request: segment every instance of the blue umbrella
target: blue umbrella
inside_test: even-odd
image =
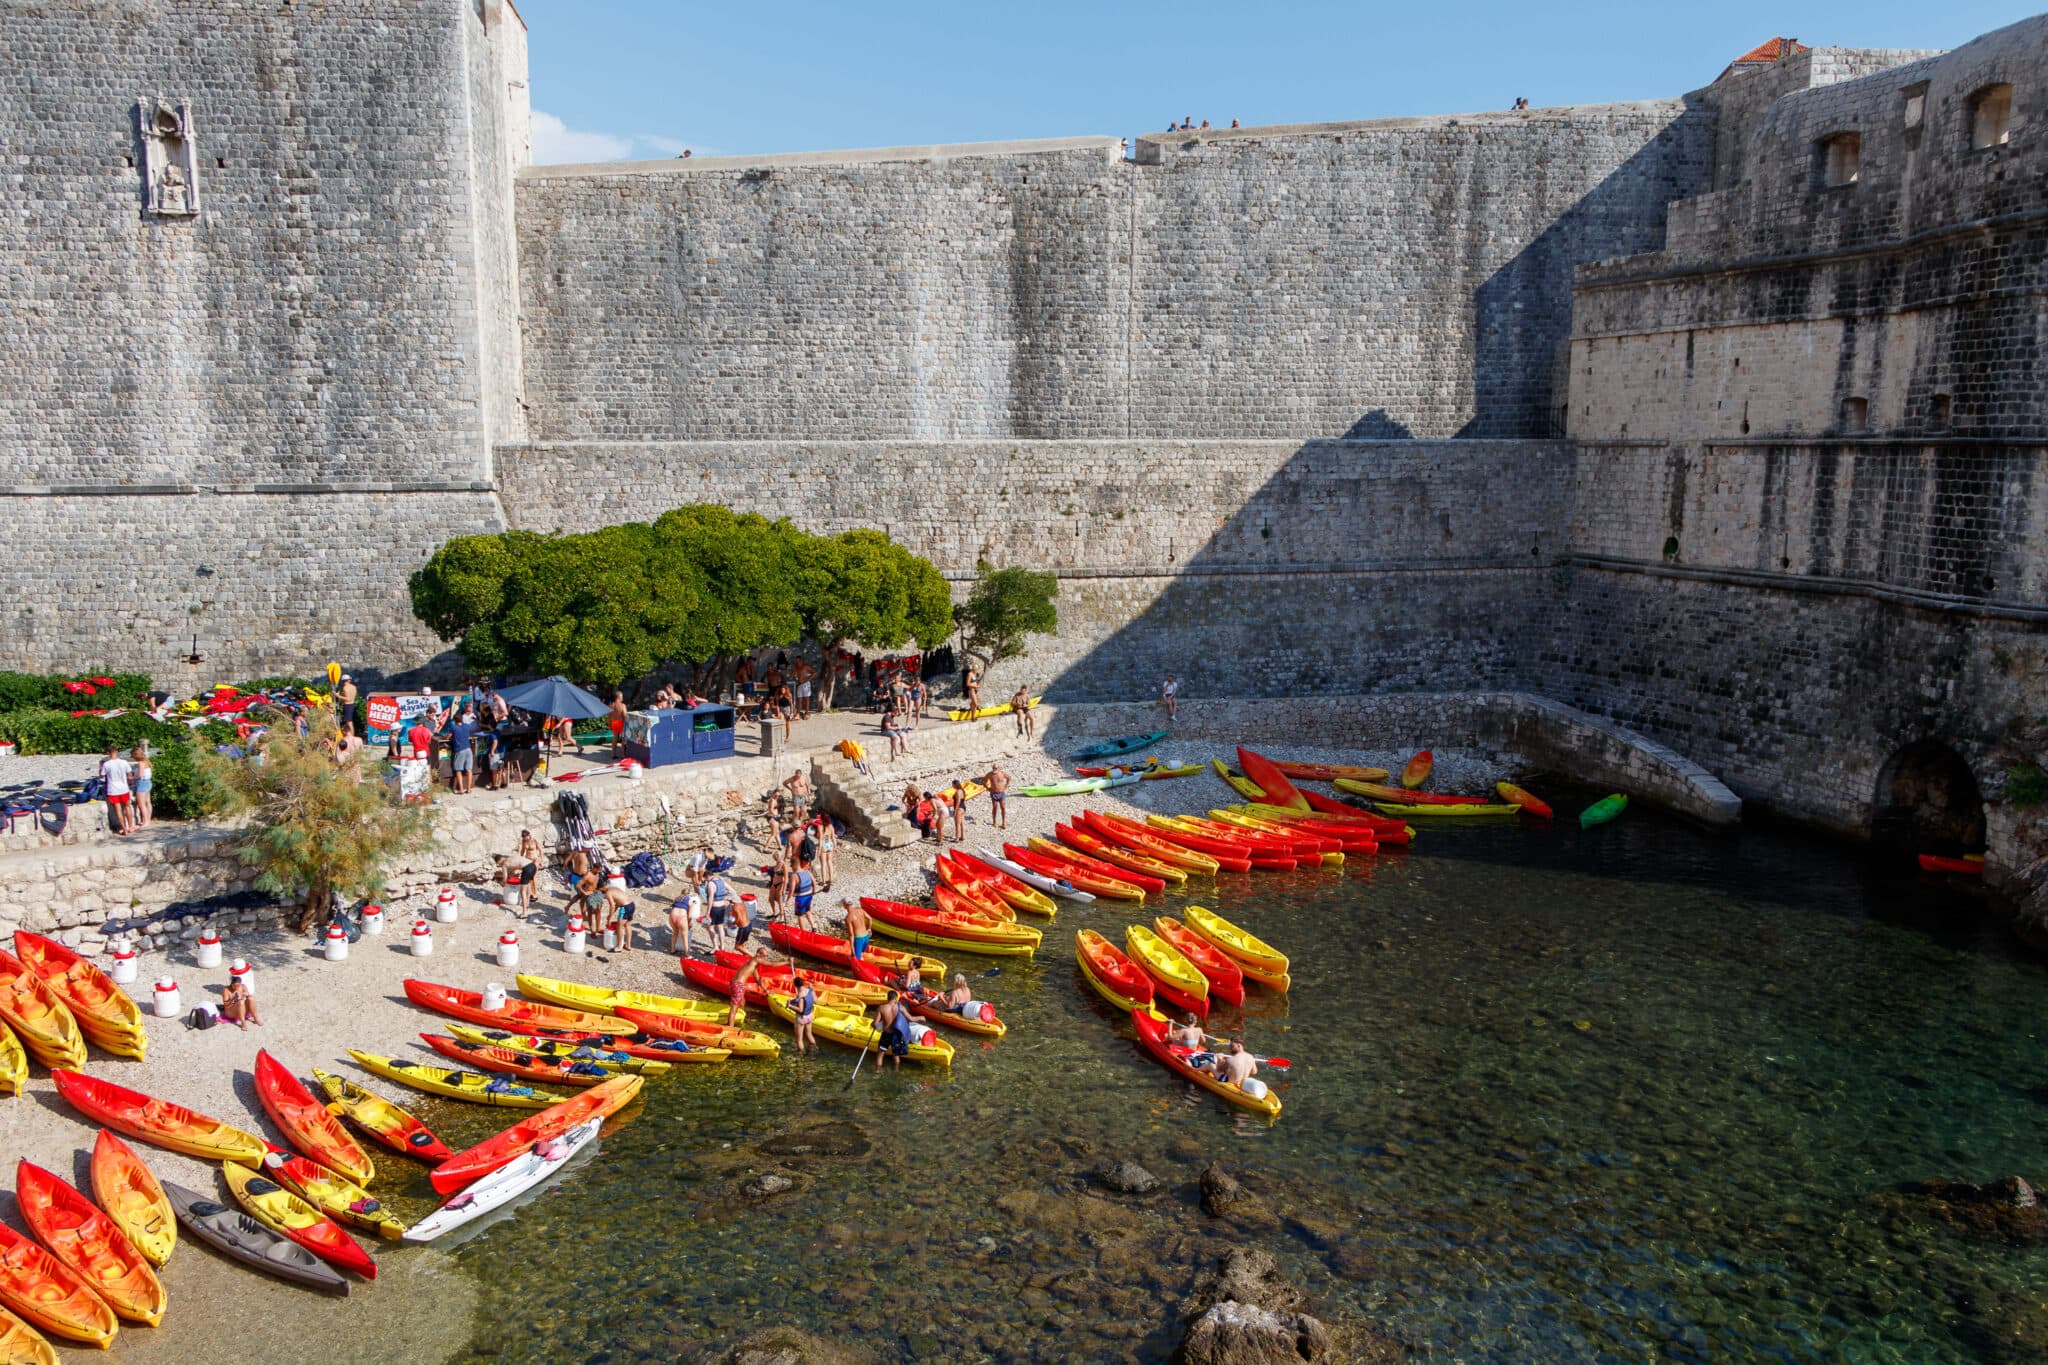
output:
[[[609,714],[609,706],[594,695],[557,675],[502,690],[500,694],[509,707],[547,716],[577,719],[604,717]]]

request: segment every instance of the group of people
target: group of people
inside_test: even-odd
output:
[[[906,785],[901,800],[904,816],[923,837],[943,843],[950,837],[953,842],[964,842],[966,835],[967,807],[977,783],[990,797],[990,819],[993,829],[1007,829],[1007,800],[1012,776],[999,761],[977,780],[956,779],[945,787],[926,791],[913,782]]]
[[[1193,1013],[1185,1013],[1180,1022],[1168,1026],[1168,1042],[1171,1047],[1188,1049],[1184,1059],[1194,1069],[1208,1072],[1218,1079],[1249,1093],[1254,1092],[1247,1082],[1252,1080],[1257,1069],[1257,1059],[1246,1050],[1241,1039],[1220,1039],[1208,1034],[1200,1025]],[[1256,1093],[1263,1094],[1263,1082]]]
[[[153,782],[153,767],[146,744],[138,744],[125,756],[119,746],[109,745],[98,768],[113,833],[122,836],[131,835],[150,824],[153,817],[151,794]]]

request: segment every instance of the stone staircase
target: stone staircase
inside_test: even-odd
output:
[[[820,806],[843,821],[850,835],[864,844],[885,848],[899,848],[919,841],[917,831],[898,811],[887,810],[893,799],[873,780],[857,769],[852,762],[837,752],[827,751],[812,756],[812,777]]]

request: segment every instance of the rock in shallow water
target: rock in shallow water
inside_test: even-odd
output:
[[[1331,1348],[1327,1330],[1317,1319],[1303,1314],[1283,1314],[1231,1300],[1214,1305],[1190,1327],[1175,1357],[1183,1365],[1287,1365],[1291,1362],[1323,1360]]]
[[[1143,1196],[1159,1189],[1159,1179],[1141,1165],[1127,1159],[1110,1158],[1097,1163],[1089,1172],[1098,1185],[1118,1193]]]

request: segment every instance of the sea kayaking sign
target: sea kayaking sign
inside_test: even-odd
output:
[[[366,698],[366,743],[373,745],[388,744],[393,730],[408,727],[411,721],[438,705],[444,715],[449,714],[467,698],[461,693],[430,695],[419,693],[388,694],[374,692]]]

